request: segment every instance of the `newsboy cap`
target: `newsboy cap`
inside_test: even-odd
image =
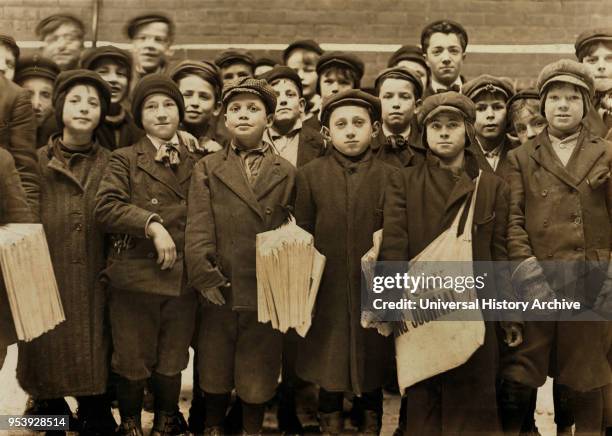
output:
[[[173,21],[169,17],[164,14],[160,13],[152,13],[150,14],[140,15],[132,18],[126,25],[125,31],[129,39],[134,39],[136,33],[141,26],[157,22],[165,23],[168,27],[168,35],[170,40],[172,40],[175,32],[175,27]]]
[[[612,42],[612,27],[607,27],[605,28],[600,28],[588,30],[580,34],[577,38],[575,44],[575,50],[576,56],[581,62],[585,55],[584,50],[589,44],[595,42]]]
[[[198,76],[212,85],[215,91],[215,94],[218,99],[221,96],[222,82],[219,69],[216,65],[208,61],[202,61],[184,60],[175,65],[168,73],[168,75],[172,80],[178,84],[178,82],[184,75],[191,74]]]
[[[60,70],[56,63],[49,58],[43,57],[38,54],[34,54],[34,55],[21,58],[17,64],[15,75],[15,82],[20,84],[25,80],[29,78],[38,77],[44,78],[54,82],[59,74]]]
[[[81,60],[82,67],[86,69],[93,69],[95,63],[99,60],[105,58],[110,58],[128,68],[128,78],[131,78],[132,62],[132,55],[127,51],[110,45],[108,46],[103,46],[90,49],[85,52]]]
[[[591,99],[594,92],[594,80],[588,69],[582,64],[570,59],[562,59],[545,66],[541,71],[538,78],[537,83],[538,90],[541,98],[547,89],[553,82],[560,82],[573,84],[586,90]]]
[[[53,14],[41,20],[37,25],[35,29],[35,33],[38,38],[42,40],[49,33],[54,31],[63,24],[67,23],[71,24],[77,28],[82,38],[85,33],[85,26],[82,20],[74,15],[70,14]]]
[[[222,100],[224,105],[226,106],[234,96],[246,93],[255,95],[261,99],[265,106],[267,114],[274,114],[276,107],[276,101],[277,99],[275,90],[271,87],[265,79],[261,79],[248,77],[244,77],[228,84],[223,90]]]
[[[375,88],[378,92],[381,86],[385,79],[389,78],[393,78],[405,80],[411,82],[413,86],[415,94],[415,98],[418,99],[422,98],[423,92],[423,83],[415,72],[408,68],[404,67],[392,67],[381,71],[375,80]]]
[[[0,34],[0,44],[4,45],[12,52],[14,57],[15,57],[15,61],[18,61],[19,59],[20,54],[20,50],[16,43],[15,39],[12,36],[4,34]]]
[[[475,107],[473,102],[469,98],[462,94],[452,91],[450,91],[431,95],[424,100],[418,115],[418,120],[420,125],[424,125],[432,117],[441,112],[449,111],[461,114],[469,123],[473,123],[475,119]]]
[[[483,74],[465,83],[462,88],[462,93],[473,100],[482,92],[487,92],[492,93],[497,92],[504,95],[506,101],[514,95],[514,87],[510,79],[502,77],[495,77],[487,74]]]
[[[424,68],[428,69],[427,64],[423,55],[422,48],[417,45],[403,45],[396,51],[392,55],[389,59],[387,65],[390,68],[396,66],[400,61],[404,60],[408,60],[417,62],[421,64]]]
[[[239,49],[230,49],[220,53],[215,59],[214,62],[218,67],[223,68],[226,64],[231,63],[243,63],[248,65],[254,68],[255,64],[255,59],[252,53],[248,51]]]
[[[176,102],[179,112],[179,117],[182,122],[184,115],[185,107],[183,97],[177,85],[170,78],[163,74],[156,73],[148,75],[141,79],[137,84],[133,91],[132,98],[132,114],[137,127],[142,128],[142,107],[146,98],[151,95],[159,93],[166,95]]]
[[[365,67],[363,61],[355,55],[347,52],[334,51],[324,53],[319,59],[316,66],[316,71],[319,76],[326,69],[332,66],[338,66],[351,69],[356,73],[357,79],[359,82],[363,76]]]
[[[514,102],[521,100],[526,100],[530,99],[539,101],[540,98],[537,89],[532,88],[528,88],[518,92],[515,94],[507,101],[506,105],[509,109]]]
[[[273,81],[281,79],[286,79],[291,81],[295,83],[299,91],[301,97],[303,93],[303,87],[299,75],[291,68],[284,66],[277,65],[273,69],[262,74],[261,78],[266,80],[271,85]]]
[[[259,67],[260,66],[267,66],[274,67],[278,65],[280,65],[280,61],[269,56],[262,56],[264,57],[260,57],[255,60],[255,68]]]
[[[334,94],[323,100],[321,114],[321,121],[323,126],[329,127],[329,120],[332,113],[336,108],[344,106],[358,106],[366,108],[370,112],[371,116],[372,122],[379,121],[381,116],[381,104],[379,98],[372,95],[359,89],[352,89]]]
[[[292,51],[299,48],[300,49],[308,50],[316,53],[319,55],[323,55],[323,50],[316,41],[308,39],[304,40],[298,40],[291,43],[287,46],[283,52],[283,61],[285,64],[287,60]]]

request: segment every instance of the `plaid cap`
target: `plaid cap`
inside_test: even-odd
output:
[[[593,42],[612,42],[612,27],[607,27],[605,28],[600,28],[588,30],[580,34],[577,38],[575,44],[575,50],[576,56],[581,62],[585,55],[583,51],[586,47],[588,45]]]
[[[132,18],[127,24],[125,28],[125,32],[130,39],[134,39],[136,33],[141,26],[152,23],[159,22],[167,24],[169,30],[168,33],[169,38],[172,40],[175,32],[175,26],[173,22],[169,17],[164,14],[160,13],[152,13],[150,14],[140,15]]]
[[[462,88],[462,93],[473,100],[482,92],[490,92],[488,93],[498,92],[504,95],[506,101],[514,95],[514,87],[510,79],[502,77],[495,77],[487,74],[483,74],[465,83]]]
[[[540,73],[537,82],[537,87],[541,98],[551,83],[558,82],[569,83],[580,87],[586,90],[591,99],[594,92],[594,80],[588,69],[582,64],[570,59],[562,59],[545,66]]]
[[[408,68],[404,67],[392,67],[381,71],[375,80],[375,88],[378,92],[381,86],[385,79],[389,78],[393,78],[405,80],[411,82],[413,85],[415,93],[415,98],[418,99],[422,98],[423,94],[423,84],[419,77],[415,72]]]
[[[417,45],[403,45],[395,52],[391,56],[388,61],[387,66],[389,68],[396,66],[400,61],[404,60],[408,60],[417,62],[421,64],[424,68],[428,69],[421,47]]]
[[[255,59],[252,53],[249,52],[249,51],[237,49],[230,49],[220,53],[215,59],[214,62],[219,68],[223,68],[226,64],[231,63],[244,63],[254,68],[255,64]]]
[[[277,99],[275,90],[270,86],[266,80],[247,77],[245,77],[229,83],[223,90],[222,101],[225,107],[234,96],[245,93],[253,94],[259,97],[265,105],[267,114],[272,114],[275,112]]]
[[[329,120],[334,109],[345,106],[359,106],[368,109],[372,117],[372,122],[379,121],[381,116],[381,104],[379,98],[372,95],[359,89],[352,89],[333,94],[323,100],[321,114],[321,121],[323,126],[329,127]]]
[[[299,76],[293,69],[286,66],[282,66],[278,65],[271,70],[263,74],[261,78],[266,80],[271,85],[273,81],[281,79],[286,79],[291,81],[295,83],[299,91],[301,97],[303,93],[303,87]]]
[[[200,77],[211,84],[215,90],[215,94],[219,99],[221,95],[222,81],[219,69],[216,65],[208,61],[202,61],[184,60],[175,65],[168,73],[168,75],[172,80],[178,84],[178,78],[184,74],[192,74]]]
[[[317,42],[313,40],[308,39],[306,40],[299,40],[295,41],[288,45],[288,47],[284,50],[282,55],[284,63],[286,63],[288,58],[292,51],[298,48],[311,51],[316,53],[321,56],[324,52]]]
[[[332,66],[338,66],[352,69],[356,73],[358,82],[363,76],[365,68],[363,61],[355,55],[350,53],[337,51],[323,53],[316,65],[316,71],[319,76],[326,69]]]
[[[127,51],[110,45],[108,46],[103,46],[90,49],[85,52],[81,60],[81,66],[86,69],[92,69],[94,64],[99,60],[105,58],[110,58],[123,65],[128,68],[128,78],[131,77],[132,65],[132,55]]]
[[[424,126],[427,121],[438,113],[448,111],[461,114],[469,123],[473,124],[475,119],[475,106],[471,99],[464,95],[453,91],[430,95],[424,100],[418,115],[419,125]]]
[[[21,58],[18,63],[15,74],[15,83],[21,83],[29,78],[36,77],[41,77],[50,80],[54,82],[59,74],[60,73],[60,69],[54,61],[48,58],[40,56],[39,54],[34,54],[34,55]]]
[[[15,39],[12,36],[4,34],[0,34],[0,44],[4,44],[13,54],[15,58],[15,62],[19,60],[20,53],[20,50],[16,43]]]
[[[46,36],[47,32],[47,27],[55,22],[60,22],[56,25],[58,26],[63,23],[70,23],[77,27],[82,35],[86,34],[85,33],[85,26],[82,20],[74,15],[70,14],[53,14],[41,20],[37,25],[35,29],[35,33],[38,38],[42,40]]]

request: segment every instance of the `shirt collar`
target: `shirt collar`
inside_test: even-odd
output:
[[[577,142],[579,136],[582,130],[583,129],[579,129],[578,131],[571,135],[565,138],[561,139],[553,135],[549,132],[548,133],[551,144],[555,145],[562,144],[569,144],[573,142]]]
[[[411,131],[411,125],[409,124],[406,130],[399,134],[407,141],[409,139]],[[391,132],[383,123],[382,127],[382,131],[386,138],[387,137],[397,134]]]
[[[476,141],[485,157],[496,157],[500,156],[504,144],[503,142],[499,145],[493,149],[488,151],[484,149],[479,139],[477,138],[476,137]]]
[[[436,92],[441,89],[445,90],[450,88],[450,86],[457,85],[461,92],[462,86],[463,84],[460,76],[458,76],[454,82],[451,85],[447,86],[438,82],[432,75],[431,78],[431,87],[434,92]]]
[[[179,145],[178,135],[175,133],[173,137],[169,140],[164,140],[148,134],[146,135],[157,150],[163,145],[169,143],[169,142],[177,146]]]
[[[270,145],[267,141],[263,140],[262,141],[261,145],[255,148],[249,149],[240,149],[235,143],[233,139],[230,143],[230,146],[233,151],[239,155],[242,154],[247,154],[257,152],[261,153],[265,153],[270,147]]]
[[[276,139],[285,136],[291,137],[298,133],[302,128],[303,124],[301,119],[297,119],[293,126],[292,127],[288,132],[288,133],[284,135],[280,133],[272,126],[268,127],[268,132],[271,139]]]

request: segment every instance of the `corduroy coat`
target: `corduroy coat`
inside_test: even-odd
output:
[[[105,392],[109,368],[110,332],[105,322],[106,292],[97,276],[105,265],[105,241],[103,232],[96,222],[93,215],[95,195],[109,158],[110,152],[94,143],[92,153],[75,155],[70,165],[55,156],[51,150],[54,141],[59,141],[59,137],[53,137],[47,147],[40,148],[38,152],[40,170],[42,177],[40,210],[66,320],[52,330],[28,343],[19,343],[17,375],[22,388],[35,398],[48,399],[70,396],[92,395]],[[79,179],[78,173],[84,175],[83,184]]]
[[[392,339],[383,337],[374,329],[361,328],[361,258],[372,246],[372,234],[382,227],[384,191],[388,175],[396,169],[374,158],[371,150],[360,162],[351,162],[335,150],[299,169],[298,176],[295,214],[298,225],[314,235],[315,246],[327,259],[318,293],[313,323],[306,337],[298,342],[296,373],[303,379],[317,384],[329,391],[353,392],[359,394],[370,392],[383,386],[390,379],[388,371],[393,357]]]

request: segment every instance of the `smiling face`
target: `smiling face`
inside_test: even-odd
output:
[[[465,147],[466,132],[464,118],[459,114],[454,112],[446,111],[437,114],[430,119],[427,123],[426,130],[427,144],[434,154],[440,158],[440,160],[447,164],[451,164],[459,159],[463,154]]]
[[[548,122],[550,133],[557,137],[563,137],[573,133],[579,129],[584,113],[584,104],[582,94],[578,88],[573,84],[557,82],[550,85],[546,93],[545,104],[545,115]]]
[[[246,93],[242,93],[235,96],[230,99],[226,106],[225,119],[225,124],[232,138],[236,140],[242,148],[253,148],[258,147],[261,143],[264,131],[271,123],[273,115],[267,115],[265,106],[262,100],[254,94]]]
[[[281,79],[273,82],[271,85],[275,91],[277,96],[277,103],[274,118],[274,124],[278,126],[283,126],[291,127],[299,118],[304,110],[305,104],[304,99],[300,97],[298,86],[293,81],[286,79]]]
[[[109,58],[100,59],[94,66],[93,70],[99,74],[109,85],[111,89],[111,104],[119,104],[127,95],[128,91],[129,77],[127,67]]]
[[[506,124],[506,103],[504,97],[498,93],[482,92],[475,97],[475,102],[476,116],[474,126],[477,135],[488,140],[494,140],[500,138],[505,134]]]
[[[379,97],[381,101],[382,117],[383,123],[388,130],[399,135],[407,129],[414,115],[416,106],[416,100],[414,94],[414,85],[410,82],[406,80],[394,78],[386,78],[380,86]]]
[[[438,82],[445,85],[450,85],[459,77],[465,56],[458,35],[453,33],[445,34],[447,33],[436,32],[431,35],[425,56],[427,64],[430,68],[432,76]]]
[[[152,72],[158,69],[164,59],[170,52],[170,47],[171,41],[169,32],[170,30],[168,24],[164,22],[153,22],[139,26],[135,32],[132,42],[132,48],[135,60],[140,67],[146,72]]]
[[[594,78],[595,86],[596,90],[604,92],[612,88],[612,42],[605,43],[601,42],[592,46],[581,62],[587,67]]]
[[[99,123],[101,114],[101,105],[99,96],[97,91],[92,85],[78,84],[70,88],[67,92],[63,108],[62,119],[64,124],[64,128],[74,134],[81,135],[85,133],[92,133]]]
[[[180,122],[180,116],[179,109],[175,101],[167,95],[160,93],[156,93],[147,97],[144,101],[142,107],[142,122],[143,128],[147,134],[154,136],[163,140],[170,140],[175,134]]]
[[[31,97],[31,101],[37,126],[40,127],[53,111],[52,99],[53,89],[53,82],[48,79],[40,77],[32,77],[25,80],[20,85],[29,92]]]
[[[296,71],[301,80],[302,84],[304,97],[308,99],[312,97],[316,92],[316,84],[318,76],[316,70],[316,64],[320,56],[315,52],[301,48],[297,48],[292,50],[287,58],[286,65]]]
[[[79,28],[72,24],[68,23],[64,23],[52,32],[45,35],[43,39],[44,45],[42,51],[42,55],[51,59],[63,70],[73,68],[78,62],[83,45],[83,37]]]
[[[329,136],[334,147],[342,154],[348,156],[357,156],[364,152],[370,145],[373,137],[377,133],[378,127],[377,123],[372,123],[369,111],[365,107],[348,105],[346,106],[341,106],[333,110],[329,119]]]
[[[194,125],[200,125],[208,123],[212,116],[218,114],[220,109],[216,101],[214,86],[199,76],[193,74],[189,74],[179,80],[178,87],[184,98],[185,104],[185,114],[184,123]]]

